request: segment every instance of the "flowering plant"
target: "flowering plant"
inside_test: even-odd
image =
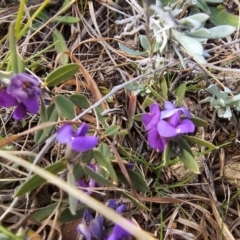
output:
[[[142,121],[146,131],[148,131],[147,141],[152,148],[164,153],[163,157],[164,159],[164,163],[167,164],[173,156],[178,156],[188,168],[194,172],[198,173],[199,171],[198,166],[194,158],[190,147],[187,143],[182,136],[188,133],[193,133],[195,130],[195,125],[190,118],[190,113],[187,108],[183,107],[175,107],[174,103],[166,101],[164,105],[164,110],[162,111],[157,103],[153,103],[150,107],[150,112],[142,115]],[[181,118],[182,114],[185,118]]]
[[[13,113],[13,118],[20,120],[26,117],[28,111],[29,112],[33,114],[36,114],[39,110],[40,103],[39,102],[39,97],[41,94],[40,85],[39,80],[35,77],[25,73],[20,73],[22,74],[14,74],[10,80],[10,83],[0,91],[0,107],[4,107],[8,108],[11,107],[15,107],[15,109]]]

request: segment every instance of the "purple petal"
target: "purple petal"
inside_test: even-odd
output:
[[[98,216],[90,222],[89,229],[91,233],[92,239],[94,239],[94,238],[98,240],[101,240],[103,235],[103,220],[102,216]]]
[[[171,125],[175,127],[176,126],[177,126],[180,120],[180,112],[179,111],[177,112],[173,115],[170,117],[169,117],[168,121]]]
[[[30,97],[29,97],[25,100],[22,101],[24,105],[25,105],[27,109],[30,113],[35,114],[39,111],[40,105],[39,101],[37,96],[32,96]]]
[[[78,180],[77,183],[80,188],[87,188],[88,186],[84,181],[80,180]],[[85,189],[82,190],[85,191]]]
[[[85,136],[88,130],[88,125],[86,123],[82,123],[82,124],[77,131],[75,135],[76,137],[81,136]]]
[[[90,196],[92,193],[91,187],[92,188],[94,188],[96,185],[96,181],[90,178],[89,182],[89,186],[88,193]]]
[[[72,140],[71,145],[72,149],[78,152],[84,152],[92,149],[96,146],[98,142],[98,138],[94,136],[79,136],[81,137],[76,137]]]
[[[112,234],[118,237],[115,239],[127,239],[132,236],[131,235],[128,231],[127,231],[121,227],[122,226],[116,224],[113,229],[113,230]],[[132,224],[131,220],[130,222],[129,220],[129,224]],[[113,237],[112,239],[114,239]]]
[[[180,123],[181,124],[178,124],[176,128],[176,132],[179,134],[184,133],[191,133],[195,131],[195,126],[193,122],[191,120],[187,119],[183,119]]]
[[[143,114],[142,117],[142,121],[145,127],[145,128],[147,131],[151,129],[156,126],[158,122],[160,119],[161,112],[160,111],[159,105],[157,103],[153,103],[150,107],[150,113]]]
[[[85,240],[91,240],[92,238],[91,232],[90,231],[87,225],[86,225],[82,223],[80,224],[78,224],[76,228],[77,232],[82,235],[87,239]]]
[[[15,109],[13,113],[13,118],[19,120],[20,120],[26,117],[27,113],[27,110],[25,106],[21,103],[15,108]]]
[[[108,206],[108,207],[114,209],[112,210],[116,210],[119,205],[120,204],[116,201],[118,200],[112,199],[111,199],[107,201],[105,205]]]
[[[186,107],[183,107],[179,108],[185,115],[187,118],[190,118],[191,116],[189,111]]]
[[[13,97],[9,94],[8,94],[6,89],[4,89],[0,91],[0,107],[4,107],[8,108],[9,107],[16,106],[18,103],[17,99]]]
[[[161,119],[169,118],[170,117],[176,113],[180,111],[179,110],[178,108],[174,108],[176,109],[165,110],[161,112]]]
[[[148,138],[147,140],[150,146],[154,149],[156,149],[160,151],[163,151],[166,144],[166,140],[161,137],[158,132],[156,127],[154,128],[152,128],[148,133]]]
[[[8,87],[7,92],[10,94],[20,101],[24,101],[27,100],[29,95],[28,95],[27,91],[26,91],[21,87],[17,88],[11,87],[13,88],[9,88]]]
[[[57,132],[56,140],[60,143],[63,144],[67,144],[72,141],[74,133],[73,129],[71,125],[65,125],[61,127]]]
[[[164,120],[162,120],[158,123],[157,128],[157,130],[160,136],[162,136],[164,138],[169,138],[177,136],[178,134],[176,130],[176,127],[172,126],[171,124]]]
[[[166,110],[170,110],[175,108],[174,104],[172,102],[168,101],[166,101],[164,105],[164,109]]]
[[[121,204],[120,206],[116,208],[116,212],[119,214],[120,214],[124,213],[127,209],[126,205],[125,204]]]
[[[91,213],[88,209],[84,209],[83,219],[82,217],[82,219],[83,223],[88,224],[94,219]]]

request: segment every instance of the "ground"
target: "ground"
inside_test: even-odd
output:
[[[240,4],[236,1],[225,1],[221,4],[209,4],[211,18],[206,21],[205,28],[228,24],[236,27],[235,31],[227,37],[207,40],[203,42],[204,49],[210,54],[206,63],[199,62],[173,37],[168,38],[165,49],[160,53],[161,46],[155,44],[149,18],[154,9],[150,9],[150,1],[115,1],[107,0],[55,1],[28,1],[23,9],[20,31],[16,31],[16,42],[19,54],[25,61],[25,70],[29,73],[35,74],[41,81],[42,96],[40,114],[30,115],[20,121],[12,119],[12,108],[0,108],[1,121],[0,186],[0,232],[17,234],[23,233],[21,239],[27,239],[25,233],[33,239],[57,239],[70,240],[81,239],[75,228],[82,220],[84,202],[79,199],[75,217],[70,213],[68,191],[54,180],[37,178],[24,188],[18,198],[13,197],[20,185],[28,181],[29,167],[18,162],[16,156],[42,168],[49,167],[54,175],[75,186],[74,179],[81,179],[87,183],[93,178],[99,181],[99,185],[94,186],[92,197],[105,204],[110,199],[116,199],[128,206],[123,217],[134,219],[135,223],[157,239],[227,239],[240,239],[239,191],[240,185],[239,112],[232,108],[232,115],[231,119],[219,117],[216,110],[210,103],[202,101],[211,95],[206,88],[215,83],[220,91],[225,87],[230,89],[232,96],[238,96],[240,75],[239,62],[239,31],[236,19],[239,15]],[[212,148],[191,143],[190,146],[199,167],[199,174],[193,173],[174,155],[168,164],[163,165],[163,153],[152,149],[146,140],[147,132],[142,124],[140,114],[148,112],[150,103],[157,102],[162,106],[165,100],[173,101],[179,98],[178,91],[184,83],[187,88],[180,104],[190,110],[192,116],[203,120],[208,124],[198,128],[189,136],[195,136],[216,146]],[[90,133],[99,136],[99,148],[77,158],[66,156],[66,147],[49,138],[64,124],[69,123],[72,118],[75,129],[82,122],[89,123]],[[19,1],[1,0],[0,5],[0,46],[0,76],[3,88],[5,75],[13,66],[8,35],[10,23],[17,19],[21,18]],[[199,1],[200,5],[184,4],[185,1],[170,1],[173,8],[184,8],[181,14],[176,17],[177,21],[192,14],[206,11],[205,2]],[[86,164],[96,162],[102,167],[97,174]],[[217,17],[221,12],[232,14],[231,18]],[[130,162],[136,167],[133,171],[127,167]],[[115,174],[119,180],[115,186],[113,181]],[[214,10],[222,11],[214,15]],[[6,152],[12,157],[4,157]],[[153,49],[154,43],[158,50]],[[112,224],[105,228],[112,228]],[[20,239],[12,237],[8,239]]]

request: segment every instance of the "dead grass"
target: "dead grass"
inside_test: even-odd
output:
[[[134,122],[127,136],[117,136],[110,140],[115,150],[116,161],[118,152],[117,147],[121,146],[129,150],[130,156],[138,166],[147,181],[150,185],[151,191],[145,195],[129,192],[152,211],[146,211],[130,203],[128,213],[133,216],[141,227],[150,232],[157,238],[165,240],[170,239],[218,239],[240,239],[239,200],[239,171],[232,171],[226,178],[227,168],[239,168],[239,141],[237,141],[239,125],[238,115],[234,116],[236,120],[231,122],[213,117],[214,115],[208,104],[200,105],[199,101],[205,97],[205,93],[198,91],[188,91],[185,103],[187,107],[191,99],[195,104],[191,113],[211,123],[209,127],[199,133],[201,137],[217,145],[231,143],[214,152],[204,155],[201,174],[193,177],[183,176],[180,180],[173,169],[169,167],[162,167],[160,154],[148,149],[145,139],[145,134],[139,122]],[[63,94],[67,96],[74,92],[85,95],[92,104],[100,100],[113,88],[143,74],[140,69],[136,67],[136,63],[144,59],[140,56],[132,56],[119,49],[118,42],[122,43],[129,48],[141,51],[138,40],[139,32],[124,36],[120,39],[114,37],[123,33],[126,24],[116,26],[115,21],[137,13],[133,11],[133,7],[123,0],[118,3],[108,1],[79,1],[71,6],[64,14],[81,19],[77,24],[66,24],[51,22],[34,21],[30,29],[18,42],[21,55],[27,60],[53,43],[52,36],[53,30],[57,28],[64,36],[71,61],[80,64],[80,71],[75,77],[54,88],[46,89],[52,102],[57,94]],[[59,198],[64,200],[66,196],[57,188],[48,183],[24,198],[17,199],[15,206],[3,220],[2,224],[14,232],[29,227],[41,235],[41,239],[56,239],[63,234],[63,239],[77,239],[74,223],[61,223],[56,220],[60,207],[55,209],[52,215],[37,220],[33,216],[40,209],[48,206],[57,203]],[[211,55],[206,67],[220,82],[231,89],[233,93],[238,92],[240,75],[239,68],[239,38],[238,31],[233,36],[223,40],[218,40],[207,43],[205,47]],[[101,103],[102,110],[116,109],[106,115],[106,122],[115,123],[125,129],[134,115],[144,111],[141,105],[144,98],[140,96],[134,99],[133,94],[123,88]],[[15,189],[27,176],[26,170],[6,160],[1,159],[0,182],[0,215],[4,213],[12,201]],[[178,59],[170,53],[165,56],[164,62],[168,63],[174,60],[175,64],[163,70],[168,76],[167,81],[174,84],[170,93],[172,99],[175,89],[181,83],[203,76],[206,87],[214,81],[207,72],[202,70],[201,65],[194,68],[181,69]],[[7,1],[1,1],[0,6],[5,9],[0,12],[1,25],[0,36],[0,62],[1,70],[6,70],[7,62],[8,43],[6,36],[9,22],[15,19],[18,6]],[[59,55],[53,47],[28,62],[27,68],[43,79],[59,65]],[[38,116],[28,117],[25,122],[14,122],[11,118],[11,111],[1,108],[1,136],[6,137],[31,129],[37,125]],[[5,148],[11,148],[22,153],[31,161],[34,155],[39,153],[44,144],[35,144],[30,133],[20,138],[11,140]],[[51,143],[38,165],[43,167],[62,157],[63,152],[58,145]],[[84,115],[81,120],[87,121],[98,130],[102,128],[95,111]],[[61,5],[52,3],[45,10],[49,18],[59,12]],[[29,13],[39,6],[34,4],[26,6],[24,24],[29,18]],[[120,197],[119,193],[107,188],[104,192],[109,197]],[[133,28],[137,28],[141,22],[136,21]],[[145,77],[143,81],[150,82],[150,77]],[[82,109],[76,109],[76,115],[81,113]],[[197,149],[200,153],[206,149]],[[126,202],[126,198],[121,196],[122,200]],[[128,0],[134,6],[134,1]],[[42,24],[40,30],[38,23]],[[195,87],[197,82],[192,83]]]

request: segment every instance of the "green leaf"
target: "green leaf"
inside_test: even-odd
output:
[[[47,122],[48,118],[48,116],[46,106],[44,101],[41,97],[40,99],[41,104],[40,111],[40,123]]]
[[[74,94],[70,96],[70,99],[76,106],[86,109],[91,106],[90,105],[90,104],[86,96],[82,94]]]
[[[34,175],[21,185],[15,193],[15,196],[20,196],[29,192],[37,188],[46,182],[46,180],[39,176],[35,174]],[[66,168],[66,164],[64,159],[62,159],[44,168],[47,171],[53,174],[56,174]]]
[[[53,125],[54,126],[47,127],[43,130],[40,130],[35,133],[34,137],[34,141],[37,143],[41,143],[47,139],[55,126]],[[58,118],[58,113],[54,103],[50,104],[46,110],[47,112],[47,120],[44,122],[55,122]],[[41,117],[41,113],[40,116],[39,124],[42,123],[43,123],[43,119]]]
[[[76,215],[76,211],[78,206],[78,199],[69,194],[69,205],[70,211],[72,215]],[[77,186],[76,179],[74,175],[74,174],[69,171],[67,175],[67,180],[68,184],[75,187]]]
[[[146,97],[145,98],[142,104],[143,109],[144,109],[149,106],[153,103],[155,102],[152,98]],[[138,114],[134,116],[140,115]]]
[[[172,145],[170,141],[169,141],[165,147],[164,149],[163,156],[163,166],[167,166],[170,160],[171,160],[172,152]]]
[[[184,139],[193,143],[195,143],[202,146],[208,147],[210,149],[215,150],[213,149],[218,149],[218,147],[209,142],[198,138],[193,136],[182,135],[182,136]]]
[[[134,117],[134,120],[140,122],[142,122],[142,117],[143,113],[138,113],[140,114],[136,114]]]
[[[71,16],[55,16],[52,20],[51,22],[55,22],[59,23],[59,22],[63,23],[68,24],[78,23],[80,20],[81,19]]]
[[[15,28],[15,22],[12,22],[9,27],[9,45],[10,57],[10,61],[9,63],[11,64],[13,72],[16,73],[21,73],[25,71],[25,63],[21,56],[20,55],[18,51],[17,44]]]
[[[120,126],[115,125],[111,125],[111,126],[107,128],[104,132],[104,135],[107,136],[112,136],[116,135],[117,131],[118,133],[120,129]]]
[[[206,64],[207,63],[204,57],[203,58],[204,51],[203,47],[201,43],[195,39],[186,35],[185,34],[173,29],[172,30],[173,35],[181,45],[185,48],[189,55],[193,57],[194,59],[195,60],[202,64]]]
[[[59,84],[64,81],[69,80],[75,74],[79,71],[79,65],[74,63],[71,63],[60,67],[56,69],[47,76],[46,81],[46,85],[49,86],[55,86]]]
[[[130,199],[134,204],[135,202],[135,206],[136,205],[144,210],[148,211],[152,211],[148,208],[142,203],[136,199],[131,195],[126,192],[123,192],[122,190],[121,194],[123,194],[126,198]]]
[[[88,150],[90,151],[85,152],[82,158],[82,162],[88,164],[90,163],[93,158],[93,150]]]
[[[208,125],[208,124],[205,120],[195,117],[191,117],[190,120],[196,125],[194,126],[201,127],[207,127]]]
[[[69,98],[66,97],[62,95],[57,95],[55,99],[55,103],[57,108],[64,117],[66,117],[66,119],[71,120],[75,117],[75,112],[74,107],[75,107],[74,105]]]
[[[68,208],[65,208],[60,214],[59,219],[58,217],[58,221],[65,223],[70,222],[81,219],[83,215],[84,211],[85,208],[83,208],[76,210],[76,214],[74,215],[73,216]]]
[[[165,99],[168,99],[168,88],[167,84],[166,79],[163,75],[160,82],[160,83],[163,96]]]
[[[83,166],[85,172],[89,177],[93,179],[98,183],[102,184],[106,186],[113,186],[113,183],[110,181],[106,179],[94,171],[86,165]]]
[[[61,53],[69,51],[67,47],[66,41],[65,40],[62,34],[56,29],[53,32],[53,41],[55,44],[55,48],[58,54],[61,54]],[[63,54],[60,56],[59,61],[62,65],[64,65],[68,64],[69,60],[69,59],[68,55],[64,54]]]
[[[127,169],[127,171],[132,182],[133,186],[136,191],[144,192],[144,193],[149,191],[149,188],[146,182],[143,177],[139,174],[129,169]],[[116,172],[119,179],[119,180],[129,187],[129,184],[127,180],[123,174],[122,172],[118,171]]]
[[[178,141],[178,145],[181,149],[185,149],[187,151],[193,156],[194,156],[190,147],[186,140],[182,137],[179,137]]]
[[[238,27],[239,23],[239,16],[237,15],[232,14],[227,12],[223,6],[219,6],[217,7],[210,7],[211,14],[210,15],[210,20],[213,24],[218,26],[219,25],[230,25],[236,28]]]
[[[208,14],[210,14],[211,13],[209,8],[205,1],[206,0],[193,0],[192,3],[195,3],[199,9],[200,9]]]
[[[139,36],[140,40],[140,43],[142,47],[145,51],[149,51],[150,47],[149,49],[149,42],[146,36],[147,35],[141,35]]]
[[[182,84],[181,84],[177,90],[176,95],[177,95],[177,99],[175,103],[176,108],[177,107],[181,105],[181,103],[185,96],[186,88],[186,84],[184,83]]]
[[[185,149],[181,149],[181,156],[180,154],[179,158],[189,170],[197,174],[199,174],[199,168],[197,163],[192,155]]]
[[[160,102],[164,103],[165,101],[165,99],[160,95],[159,94],[159,93],[152,88],[149,84],[146,84],[147,86],[150,90],[154,97],[155,96]]]
[[[106,170],[106,172],[107,170],[114,183],[115,185],[117,182],[117,177],[112,165],[111,161],[109,157],[104,155],[104,152],[100,152],[101,149],[100,147],[100,150],[94,150],[93,155],[94,159],[97,161],[98,165],[99,166],[100,166]]]
[[[34,213],[31,217],[33,220],[40,222],[44,220],[50,216],[56,208],[58,204],[56,203],[53,204],[49,205],[48,206],[41,209]]]
[[[119,48],[124,52],[128,54],[128,55],[139,56],[147,55],[147,52],[142,52],[133,50],[127,47],[120,43],[119,44]]]

